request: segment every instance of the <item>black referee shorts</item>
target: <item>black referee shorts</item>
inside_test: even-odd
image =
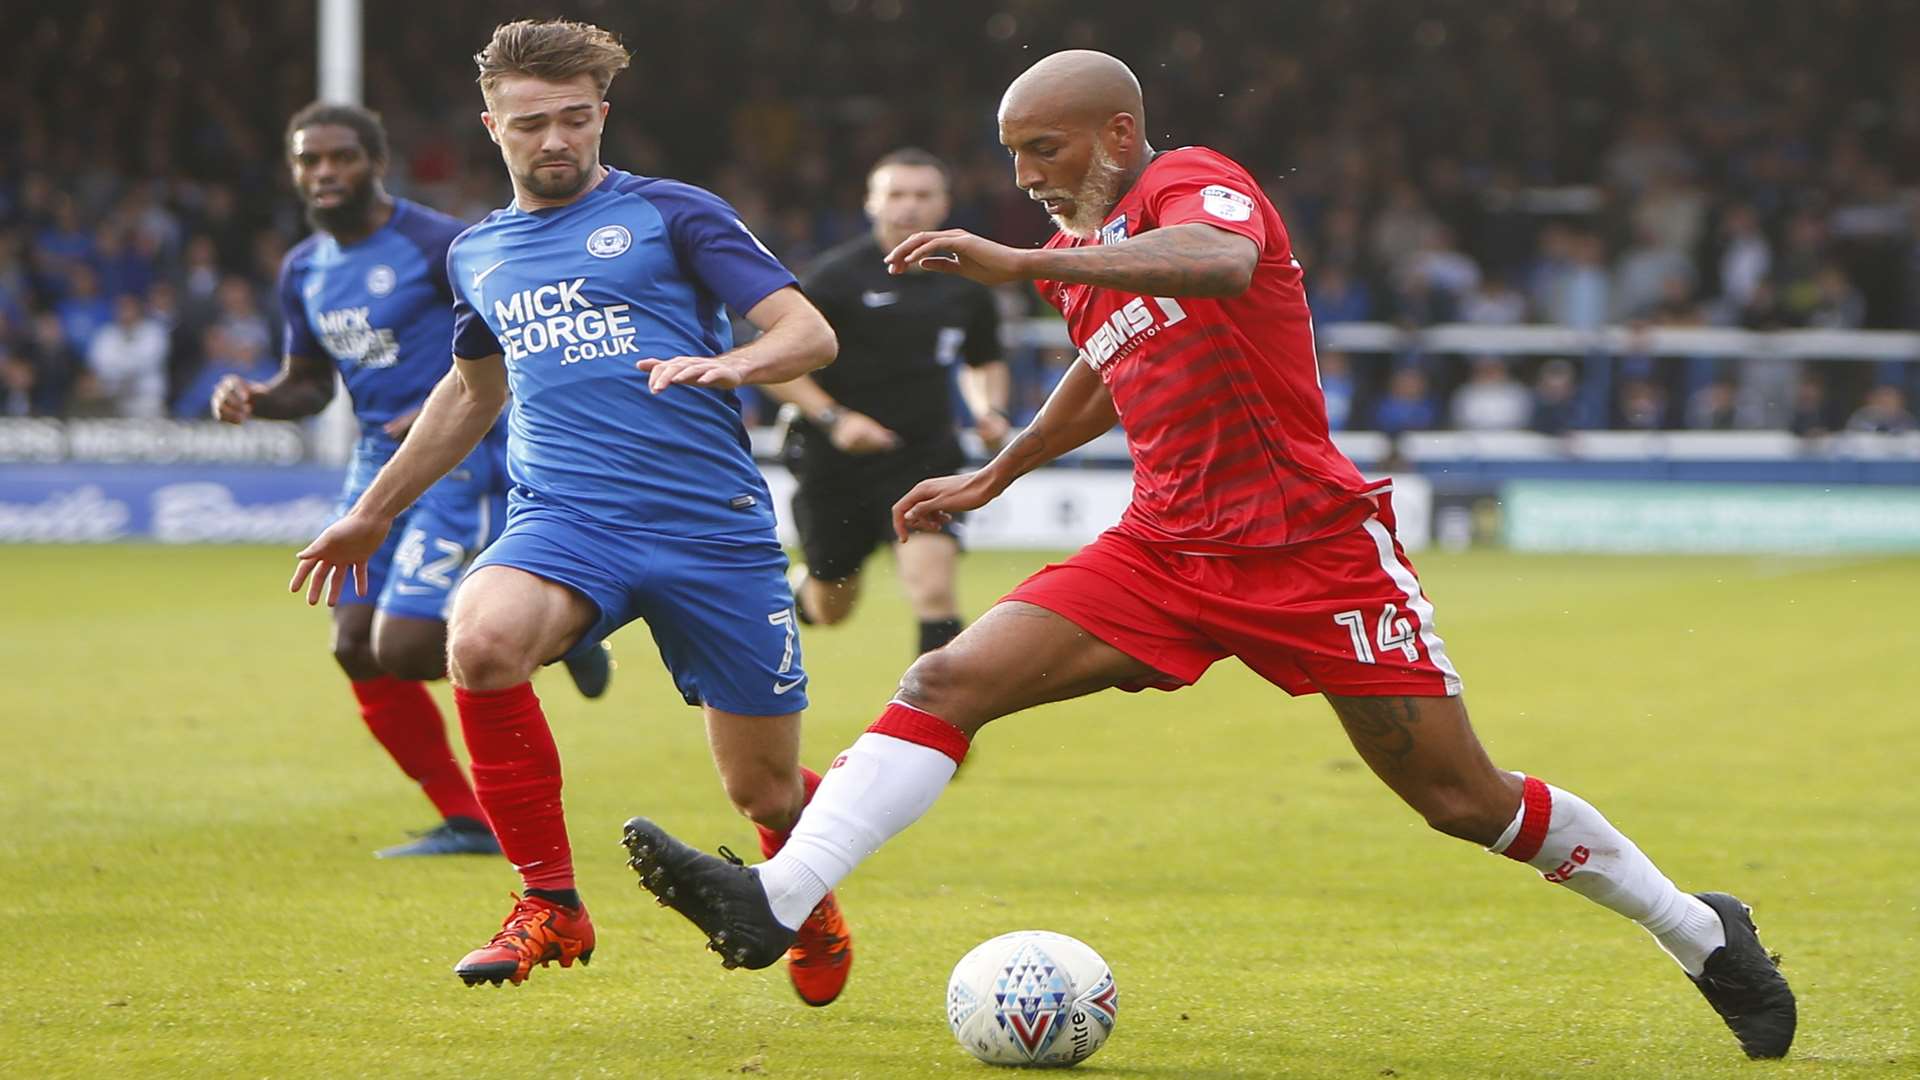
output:
[[[875,549],[894,541],[891,507],[919,482],[933,476],[951,474],[964,463],[956,449],[951,458],[904,451],[858,459],[823,460],[814,454],[789,459],[798,482],[791,506],[805,561],[811,576],[822,581],[842,580],[856,573]],[[940,530],[959,541],[959,516]]]

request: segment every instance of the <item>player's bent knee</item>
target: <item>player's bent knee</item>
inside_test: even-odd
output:
[[[398,678],[416,681],[433,681],[441,678],[448,672],[445,645],[440,642],[415,641],[396,643],[383,640],[375,640],[374,658],[383,671]]]
[[[379,677],[384,672],[375,655],[370,637],[362,635],[350,635],[336,634],[332,644],[332,654],[338,665],[348,678],[355,681],[363,681]]]
[[[981,689],[992,684],[992,674],[978,669],[969,652],[949,646],[922,655],[908,668],[899,685],[898,696],[902,701],[938,717],[971,736],[998,715]]]
[[[452,635],[447,650],[449,671],[455,683],[465,689],[479,691],[506,689],[530,678],[535,665],[520,642],[511,636],[484,626],[457,628]]]
[[[730,781],[726,783],[728,797],[739,812],[757,825],[776,832],[788,832],[797,823],[803,803],[804,795],[796,776],[794,782],[778,782],[768,776],[758,776],[750,780]]]

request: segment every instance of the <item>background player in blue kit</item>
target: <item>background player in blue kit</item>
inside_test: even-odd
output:
[[[451,294],[445,276],[445,251],[464,224],[424,206],[388,195],[381,181],[388,156],[386,133],[377,114],[356,106],[316,103],[297,112],[287,126],[287,149],[293,178],[316,232],[287,253],[278,289],[286,331],[283,371],[268,384],[231,376],[217,384],[211,403],[216,418],[238,425],[251,417],[286,419],[314,415],[332,399],[337,367],[362,428],[340,503],[344,514],[405,437],[429,390],[447,370],[446,348],[452,334]],[[379,852],[388,856],[500,852],[479,804],[451,750],[439,710],[422,683],[445,675],[446,610],[455,584],[474,555],[497,535],[505,514],[504,429],[502,425],[418,502],[371,560],[365,589],[348,592],[334,612],[333,653],[349,679],[367,726],[405,773],[419,784],[444,820],[413,842]],[[599,653],[588,655],[576,675],[589,697],[605,690],[607,662]]]
[[[436,387],[410,438],[350,512],[301,553],[292,588],[307,587],[309,602],[339,594],[347,574],[360,577],[402,509],[478,444],[511,395],[509,464],[513,487],[506,531],[479,559],[455,601],[450,643],[451,671],[480,801],[527,889],[495,938],[455,967],[467,983],[522,981],[533,965],[590,958],[595,932],[575,887],[557,751],[528,677],[539,663],[590,648],[624,623],[645,619],[684,699],[702,706],[713,757],[730,800],[760,828],[763,851],[780,846],[817,779],[798,766],[798,740],[806,682],[769,492],[751,457],[735,388],[789,380],[830,362],[836,347],[831,328],[726,202],[686,183],[628,175],[598,160],[610,80],[629,63],[627,51],[609,32],[581,23],[523,21],[500,26],[477,59],[487,111],[481,117],[507,163],[516,199],[459,237],[447,256],[455,300],[454,370]],[[852,959],[844,921],[829,896],[801,931],[788,969],[803,1000],[823,1005],[840,992]],[[741,312],[763,332],[753,343],[733,349],[725,307]]]

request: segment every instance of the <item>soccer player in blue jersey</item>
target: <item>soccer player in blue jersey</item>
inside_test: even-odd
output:
[[[228,375],[211,397],[214,416],[235,425],[253,417],[287,419],[314,415],[331,400],[338,369],[362,429],[340,504],[347,509],[402,441],[431,388],[446,371],[453,321],[444,254],[464,223],[383,190],[388,141],[379,115],[355,106],[315,102],[289,120],[286,144],[292,176],[315,232],[287,253],[278,289],[286,329],[283,370],[267,384]],[[444,820],[411,843],[385,849],[379,855],[499,854],[499,846],[451,749],[439,710],[422,683],[445,675],[446,610],[456,581],[473,556],[496,536],[504,520],[504,425],[420,499],[370,561],[367,588],[348,592],[334,611],[333,653],[349,680],[368,728],[406,774],[418,783]],[[604,691],[606,660],[600,655],[581,668],[583,691]]]
[[[510,397],[511,500],[504,535],[479,558],[455,600],[449,645],[452,675],[479,799],[527,889],[494,939],[455,966],[467,983],[523,981],[533,965],[589,959],[596,937],[575,885],[555,743],[527,677],[543,661],[580,652],[634,619],[645,619],[682,696],[702,707],[710,747],[728,798],[759,827],[763,851],[780,846],[818,778],[798,765],[798,742],[807,685],[769,492],[750,455],[736,388],[787,381],[829,363],[837,347],[829,325],[726,202],[694,186],[610,169],[598,160],[610,81],[629,61],[616,37],[590,25],[558,20],[502,24],[478,57],[486,129],[502,151],[516,198],[455,240],[447,264],[455,296],[454,369],[434,390],[409,439],[350,512],[301,553],[292,586],[314,602],[360,576],[404,507],[477,445]],[[789,959],[794,987],[808,1004],[825,1004],[840,992],[852,960],[845,923],[830,896],[807,919]],[[763,332],[751,344],[733,348],[725,308],[732,307]]]

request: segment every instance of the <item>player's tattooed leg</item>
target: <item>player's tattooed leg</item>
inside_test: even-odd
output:
[[[1357,749],[1370,758],[1374,753],[1394,762],[1403,762],[1414,749],[1416,728],[1420,718],[1413,705],[1414,699],[1403,697],[1336,697],[1329,694],[1328,698]]]
[[[1356,750],[1376,775],[1438,831],[1485,845],[1497,839],[1519,804],[1519,780],[1495,768],[1473,732],[1460,698],[1437,696],[1354,697],[1327,695]]]

